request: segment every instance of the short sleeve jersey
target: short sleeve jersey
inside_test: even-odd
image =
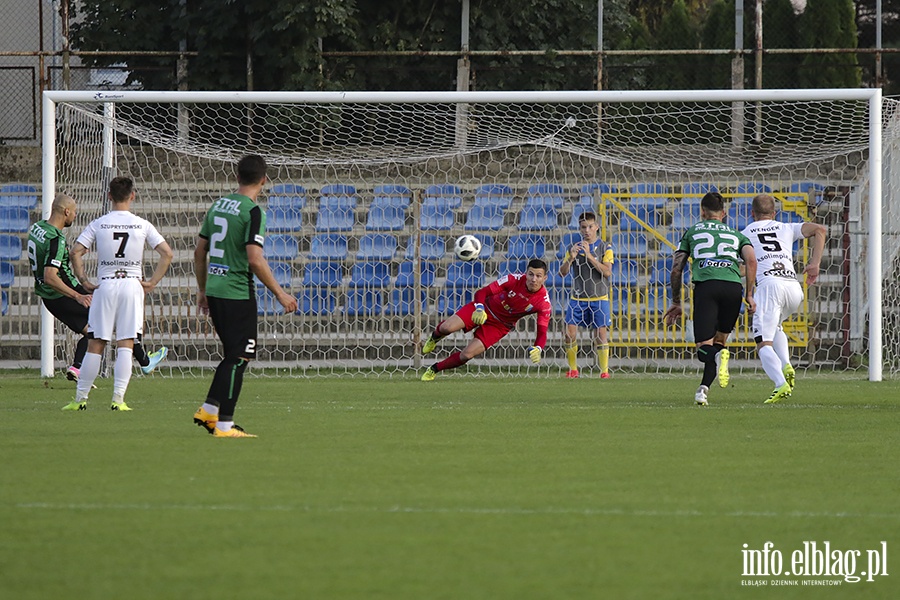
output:
[[[716,280],[741,282],[740,267],[740,258],[742,247],[752,244],[745,235],[717,220],[704,220],[693,225],[685,233],[677,250],[686,252],[692,260],[691,270],[693,282]]]
[[[231,194],[216,201],[209,210],[201,227],[200,237],[209,240],[209,262],[205,294],[215,298],[246,300],[254,297],[254,286],[246,248],[247,244],[264,245],[265,225],[265,216],[260,207],[248,197],[237,194]]]
[[[608,299],[609,291],[609,279],[591,265],[586,256],[581,252],[575,259],[572,265],[572,282],[571,299],[576,300],[586,300],[590,301]],[[591,253],[600,261],[612,264],[614,260],[612,245],[602,240],[597,240],[590,245]],[[571,258],[570,251],[566,251],[564,260],[568,262]]]
[[[101,284],[105,280],[123,278],[143,278],[143,256],[145,243],[153,249],[165,240],[150,222],[127,211],[118,211],[114,210],[91,222],[77,239],[77,243],[89,249],[96,245],[98,264],[97,274]]]
[[[797,280],[797,276],[793,262],[793,246],[794,242],[803,238],[801,223],[784,223],[772,220],[762,220],[753,222],[744,229],[742,233],[752,242],[757,258],[757,285],[765,280],[772,278],[780,280]]]
[[[43,276],[45,267],[57,267],[59,277],[65,285],[73,289],[77,288],[78,283],[71,269],[69,257],[69,250],[63,232],[45,220],[41,220],[33,224],[29,231],[27,250],[30,265],[35,281],[34,290],[39,297],[47,299],[56,299],[63,296],[43,281]]]

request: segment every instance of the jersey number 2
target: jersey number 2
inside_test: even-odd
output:
[[[221,229],[212,234],[209,241],[210,245],[209,253],[211,257],[222,258],[224,255],[224,250],[216,245],[226,237],[228,226],[228,220],[222,217],[214,217],[213,224]]]

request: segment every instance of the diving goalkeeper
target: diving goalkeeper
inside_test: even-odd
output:
[[[534,259],[529,262],[525,274],[509,274],[475,292],[473,301],[460,308],[456,313],[440,323],[422,347],[423,355],[432,352],[440,339],[462,329],[467,332],[474,329],[473,338],[464,349],[429,367],[422,376],[422,381],[433,381],[438,372],[459,367],[480,354],[506,336],[515,326],[518,320],[530,314],[537,314],[537,331],[534,345],[527,349],[528,356],[534,364],[541,360],[552,310],[548,292],[544,286],[548,273],[548,266],[543,260]]]

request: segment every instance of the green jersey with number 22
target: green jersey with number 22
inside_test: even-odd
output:
[[[216,201],[209,210],[201,228],[199,236],[209,241],[209,261],[205,294],[212,297],[230,299],[251,299],[255,292],[246,249],[247,244],[264,245],[265,216],[260,207],[249,198],[238,194],[231,194]]]
[[[686,231],[677,250],[687,252],[692,261],[691,270],[693,282],[716,280],[741,282],[739,262],[742,247],[752,244],[745,235],[719,221],[713,220],[706,220],[695,224]]]

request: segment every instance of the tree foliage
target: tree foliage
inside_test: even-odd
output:
[[[809,48],[855,48],[857,41],[854,9],[851,0],[807,0],[807,6],[800,19],[803,45]],[[829,87],[857,87],[862,83],[856,54],[827,54],[825,55],[809,55],[804,58],[798,78],[801,86],[822,88]]]

